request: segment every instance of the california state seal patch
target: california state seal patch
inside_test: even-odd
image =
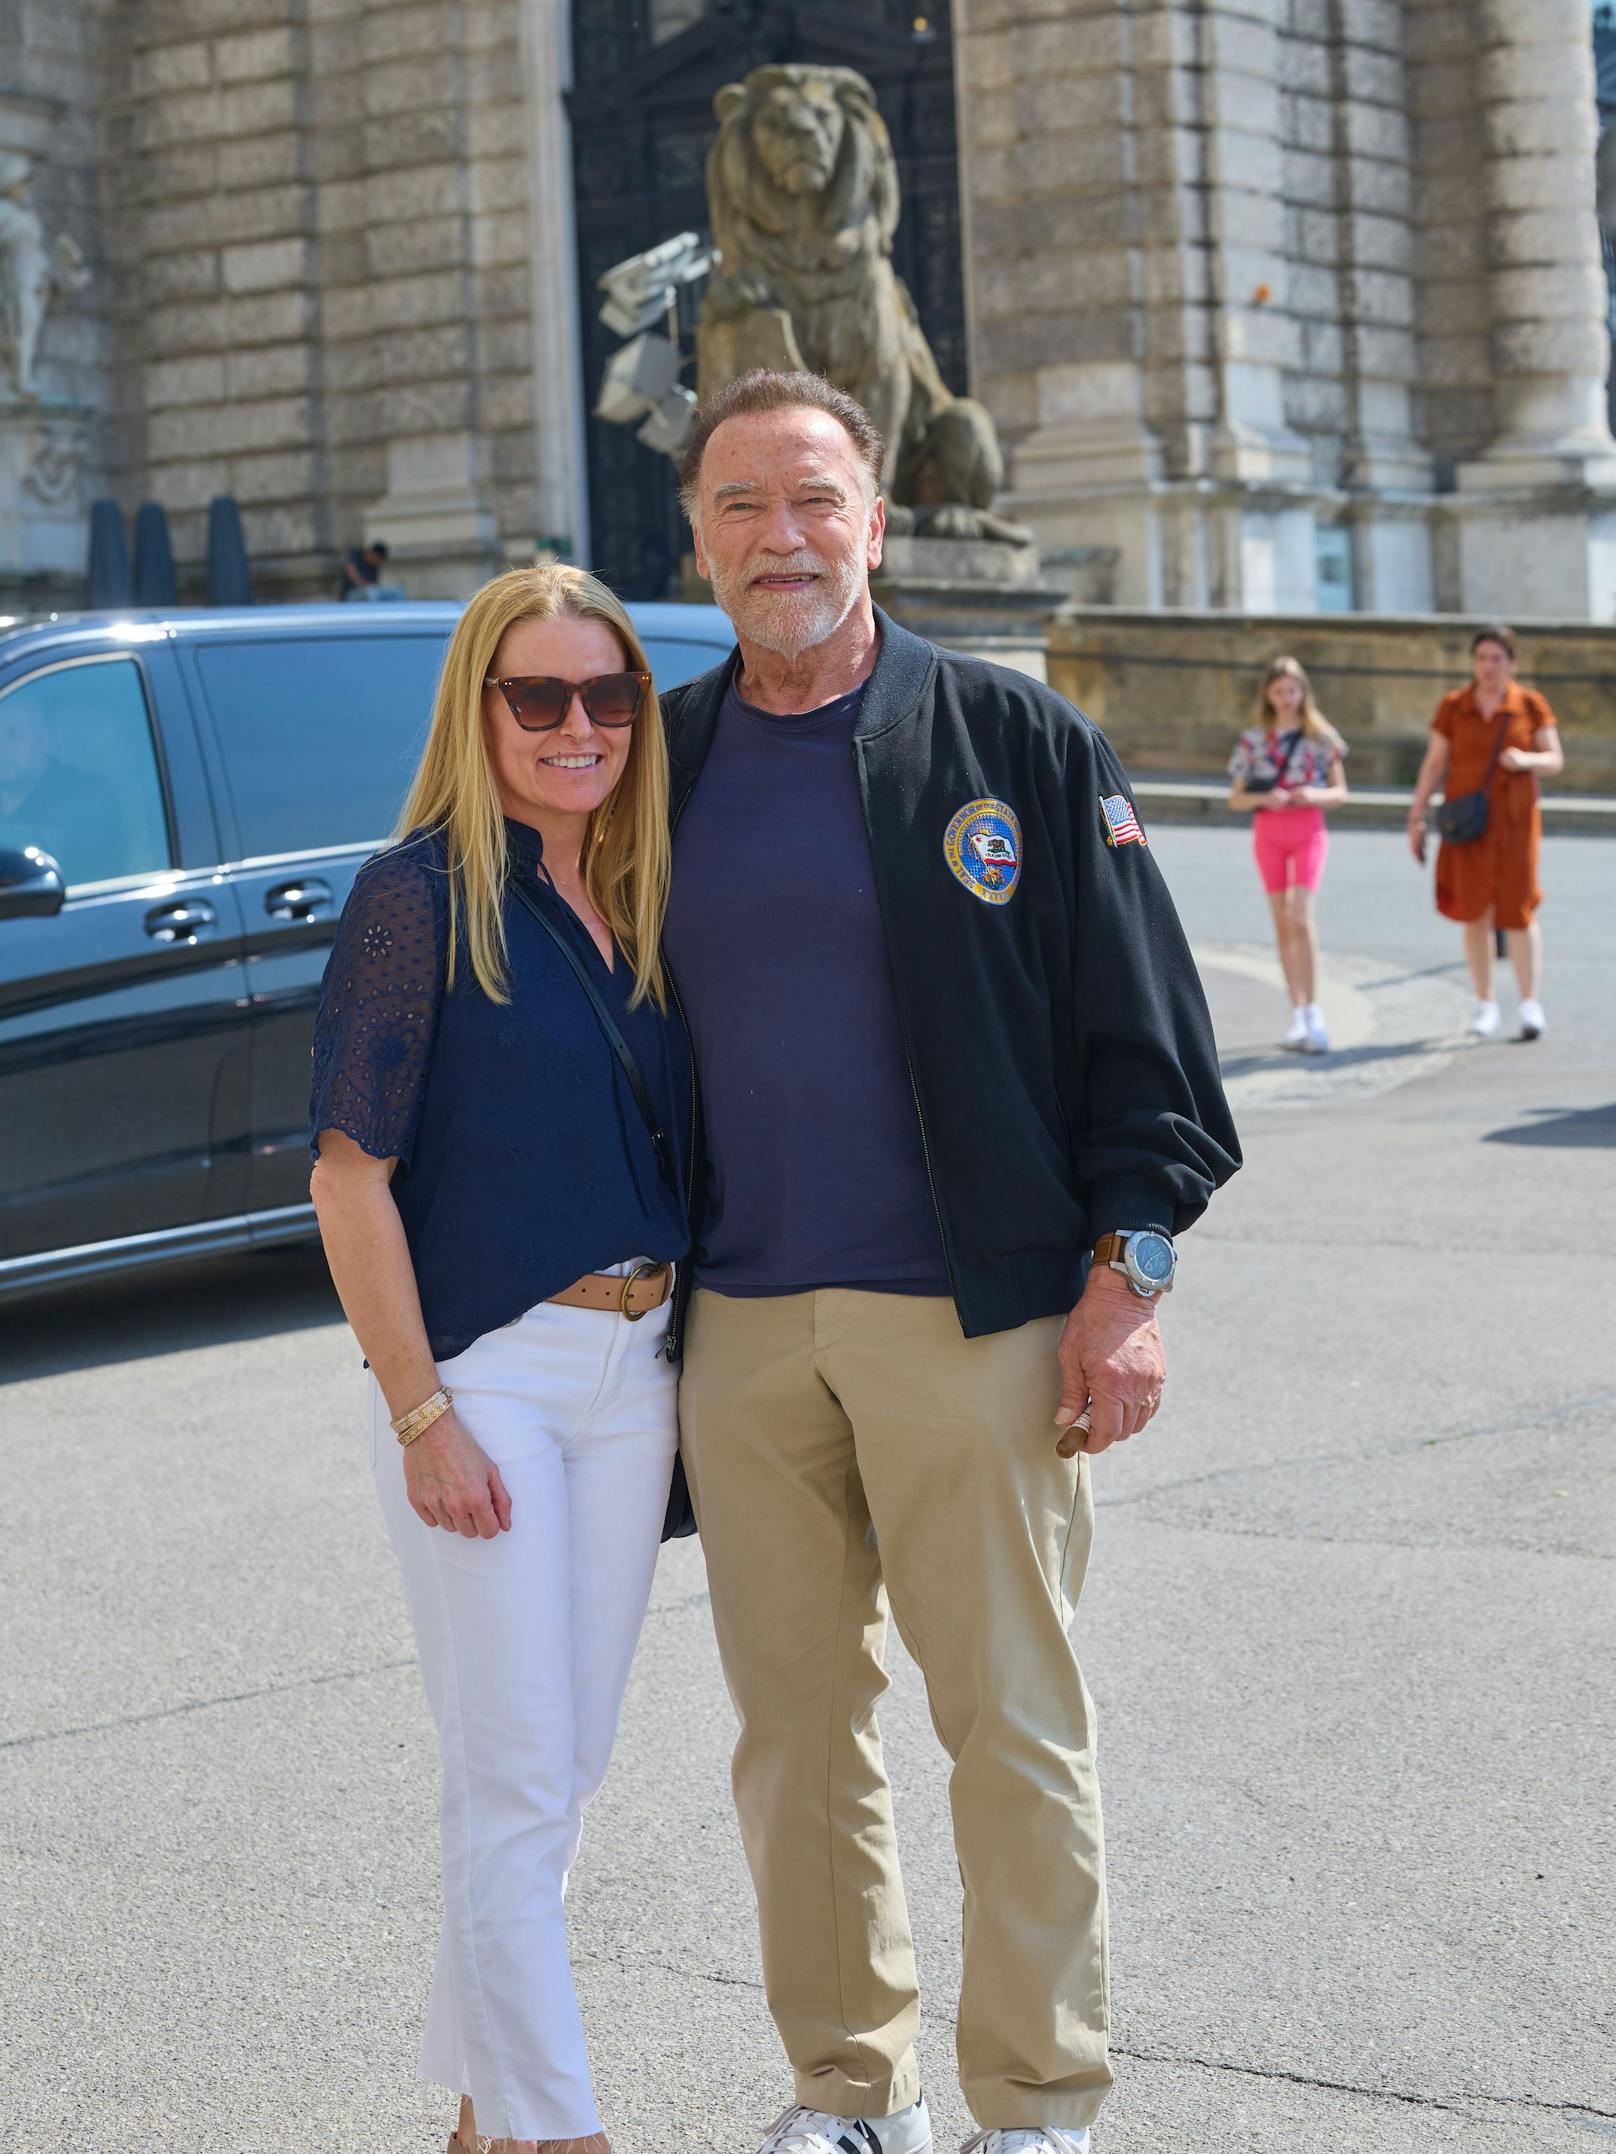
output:
[[[973,895],[992,905],[1008,903],[1019,882],[1022,860],[1022,832],[1017,816],[1007,804],[992,797],[969,802],[952,817],[944,834],[943,849],[951,872]]]

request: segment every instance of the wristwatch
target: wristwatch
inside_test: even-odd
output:
[[[1176,1249],[1170,1237],[1159,1229],[1148,1228],[1140,1230],[1107,1234],[1095,1243],[1093,1251],[1094,1260],[1123,1275],[1135,1294],[1151,1300],[1173,1290],[1177,1265]]]

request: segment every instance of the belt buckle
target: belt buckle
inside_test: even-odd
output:
[[[620,1302],[620,1313],[625,1320],[631,1322],[641,1321],[648,1312],[643,1310],[635,1311],[628,1308],[628,1299],[633,1286],[643,1277],[654,1275],[662,1269],[661,1265],[648,1262],[639,1262],[625,1275]]]

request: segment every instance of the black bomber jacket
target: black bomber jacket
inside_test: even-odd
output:
[[[1069,1310],[1080,1294],[1093,1241],[1103,1233],[1149,1226],[1182,1232],[1241,1163],[1204,996],[1176,911],[1136,818],[1123,770],[1100,730],[1047,686],[1006,669],[931,645],[877,611],[882,644],[855,725],[854,750],[888,952],[949,1275],[964,1334],[982,1335]],[[700,776],[737,654],[716,669],[663,695],[675,825]]]

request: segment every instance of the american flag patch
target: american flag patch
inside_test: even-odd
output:
[[[1102,796],[1101,806],[1107,840],[1112,848],[1131,843],[1148,844],[1132,805],[1125,795]]]

